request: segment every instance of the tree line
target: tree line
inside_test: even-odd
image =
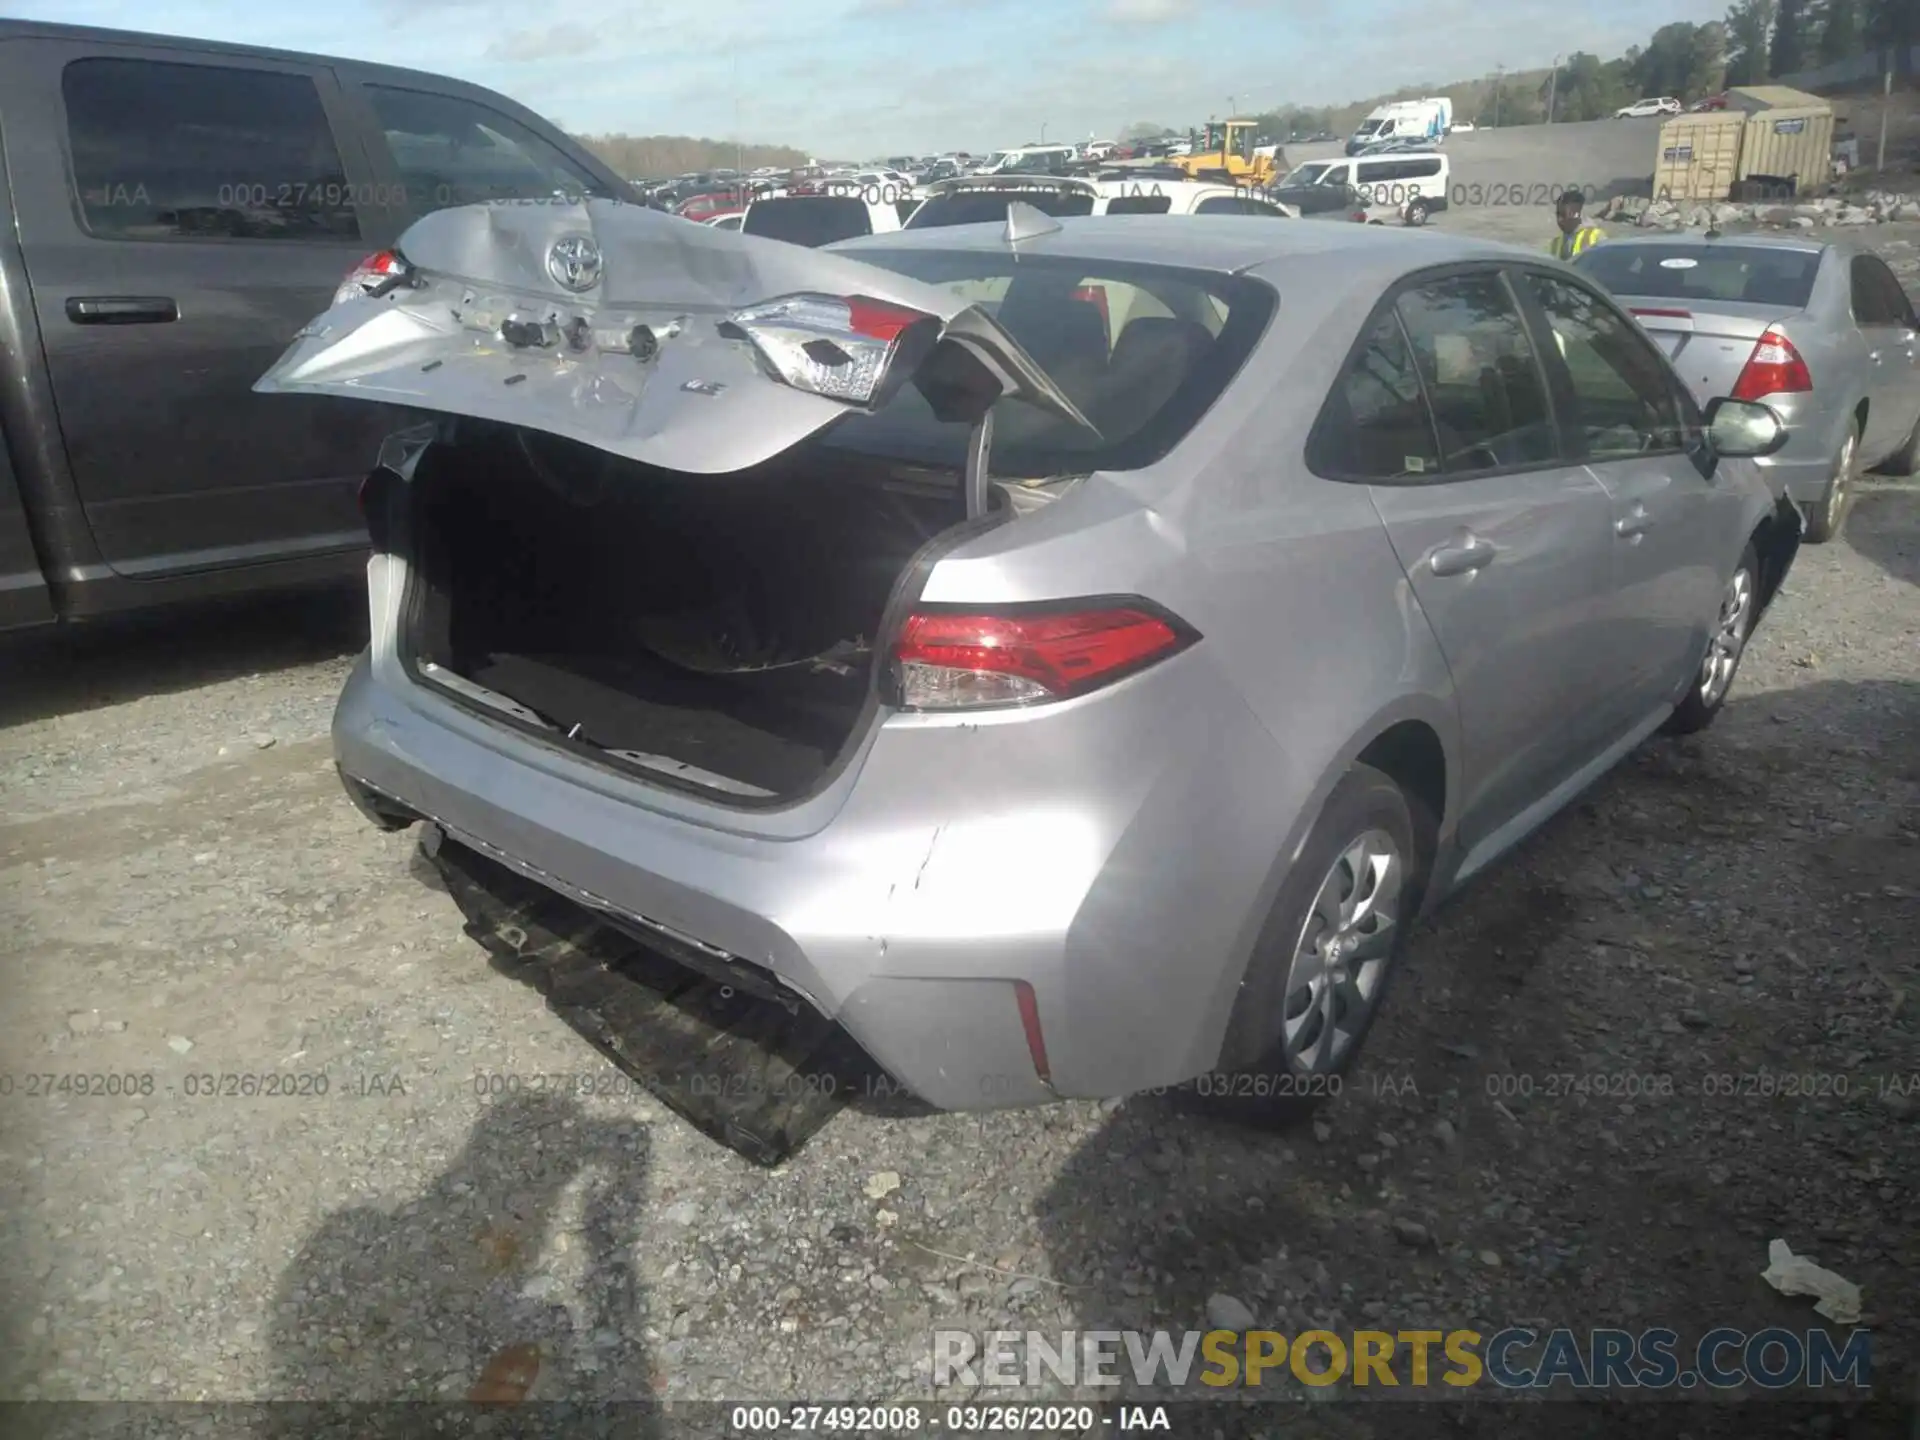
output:
[[[1287,106],[1260,116],[1262,131],[1278,141],[1325,131],[1344,136],[1372,109],[1389,101],[1444,94],[1453,97],[1456,117],[1483,127],[1537,124],[1549,118],[1566,122],[1601,119],[1641,97],[1672,96],[1690,102],[1734,86],[1762,83],[1890,47],[1902,57],[1920,42],[1920,0],[1736,0],[1724,20],[1700,24],[1677,22],[1661,26],[1646,43],[1610,60],[1576,50],[1558,67],[1410,88],[1340,106]]]

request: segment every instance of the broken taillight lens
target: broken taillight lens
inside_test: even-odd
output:
[[[332,303],[337,305],[349,299],[364,296],[378,297],[387,293],[407,280],[412,275],[412,266],[395,250],[382,250],[369,255],[360,261],[336,290]]]
[[[747,339],[776,378],[797,389],[829,398],[867,406],[881,405],[913,371],[938,339],[940,325],[937,316],[870,298],[798,294],[736,310],[729,318],[726,327]]]
[[[1044,611],[984,612],[920,611],[909,615],[892,650],[902,705],[913,710],[949,710],[1042,703],[1079,696],[1126,677],[1181,650],[1199,637],[1182,623],[1142,600],[1097,607],[1050,607]]]

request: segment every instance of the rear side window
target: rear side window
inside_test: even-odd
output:
[[[1574,406],[1570,427],[1582,447],[1583,459],[1616,459],[1680,449],[1684,441],[1676,392],[1662,357],[1637,328],[1615,314],[1587,289],[1560,279],[1529,271],[1524,281],[1541,305],[1570,380]]]
[[[1129,195],[1115,196],[1109,199],[1106,211],[1107,215],[1138,214],[1151,214],[1160,215],[1169,214],[1171,207],[1171,197],[1163,195]]]
[[[1390,310],[1375,321],[1335,386],[1308,440],[1308,465],[1316,473],[1330,479],[1381,481],[1439,473],[1440,466],[1437,442],[1411,351],[1396,316]]]
[[[595,196],[610,198],[611,192],[565,156],[557,147],[514,119],[464,98],[369,84],[363,87],[375,110],[407,192],[410,210],[417,215],[446,207],[510,199]]]
[[[1006,479],[1136,469],[1160,460],[1179,443],[1233,382],[1267,326],[1278,299],[1270,288],[1247,277],[1176,267],[1097,262],[1055,256],[901,248],[861,250],[860,260],[929,283],[988,309],[1095,426],[1097,434],[1019,401],[1003,400],[994,409],[993,474]],[[958,467],[964,458],[968,427],[938,420],[916,387],[908,386],[878,414],[852,414],[834,428],[826,444],[871,455]]]
[[[1442,468],[1450,474],[1544,464],[1556,459],[1558,446],[1544,379],[1519,312],[1502,279],[1492,272],[1446,277],[1408,290],[1396,302],[1436,420]]]
[[[1856,323],[1863,325],[1905,326],[1910,314],[1910,307],[1900,283],[1887,266],[1874,256],[1855,256],[1851,262],[1852,308]]]
[[[131,59],[91,58],[70,63],[61,75],[76,190],[85,229],[96,237],[126,240],[358,240],[360,232],[342,162],[314,83],[307,76],[227,66],[187,65]]]
[[[1811,297],[1820,258],[1819,252],[1757,245],[1678,243],[1674,244],[1595,246],[1581,253],[1573,264],[1616,296],[1646,297],[1707,303],[1716,300],[1777,306],[1786,309],[1804,308]]]
[[[911,229],[1004,222],[1009,202],[1017,200],[1053,217],[1087,216],[1093,212],[1094,196],[1083,192],[1067,192],[1039,187],[1022,190],[973,190],[930,198],[913,213]]]
[[[742,226],[743,232],[812,247],[872,233],[870,215],[865,200],[840,196],[789,196],[757,201],[749,209]]]

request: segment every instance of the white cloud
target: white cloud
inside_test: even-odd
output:
[[[1108,21],[1121,24],[1154,25],[1168,23],[1181,17],[1187,8],[1183,0],[1110,0],[1105,17]]]

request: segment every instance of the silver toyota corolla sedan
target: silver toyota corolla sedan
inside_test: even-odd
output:
[[[1830,541],[1843,527],[1857,472],[1874,467],[1905,476],[1920,468],[1920,322],[1898,279],[1877,254],[1847,241],[1795,236],[1658,235],[1617,239],[1582,253],[1573,264],[1618,297],[1669,355],[1701,404],[1723,394],[1762,401],[1779,414],[1791,432],[1785,448],[1764,460],[1806,512],[1808,540]]]
[[[1543,256],[1429,232],[1133,217],[1055,221],[1021,206],[1004,224],[911,231],[809,250],[594,201],[442,210],[421,220],[299,337],[257,388],[395,403],[438,417],[391,440],[367,486],[373,640],[339,700],[333,739],[350,794],[382,824],[418,821],[639,933],[659,936],[837,1020],[892,1074],[937,1107],[973,1109],[1133,1092],[1211,1074],[1269,1078],[1215,1088],[1258,1105],[1350,1065],[1415,917],[1520,841],[1656,729],[1697,730],[1723,705],[1748,636],[1793,562],[1801,520],[1752,461],[1785,438],[1766,407],[1729,400],[1702,414],[1666,358],[1597,286]]]

